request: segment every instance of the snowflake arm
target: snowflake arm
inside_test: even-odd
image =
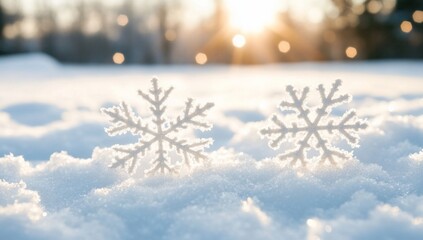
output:
[[[101,111],[104,114],[109,116],[112,126],[105,129],[109,136],[114,136],[124,134],[130,131],[134,135],[140,134],[140,133],[144,134],[148,134],[155,135],[148,127],[148,125],[142,125],[141,121],[143,120],[139,117],[136,117],[131,107],[129,107],[125,102],[121,102],[120,106],[108,108],[102,108]]]
[[[293,110],[298,114],[297,117],[305,122],[307,126],[303,127],[298,127],[296,123],[292,123],[290,128],[285,125],[275,114],[272,118],[272,120],[277,126],[277,128],[269,128],[261,130],[261,134],[264,136],[268,136],[271,140],[270,145],[273,148],[278,148],[282,142],[286,138],[288,134],[291,134],[294,139],[298,133],[308,131],[310,126],[312,125],[312,121],[310,120],[309,115],[310,111],[304,108],[306,101],[305,101],[309,92],[309,87],[304,88],[301,92],[297,92],[292,86],[287,86],[286,89],[292,99],[292,102],[282,101],[279,107],[281,111],[286,110]],[[312,134],[308,133],[302,141],[298,141],[297,148],[286,153],[278,156],[281,160],[287,159],[291,159],[290,165],[294,165],[298,162],[305,166],[305,151],[310,147],[308,141]],[[276,138],[270,137],[274,134],[278,134]]]
[[[330,164],[337,165],[336,159],[347,159],[351,157],[350,153],[332,146],[329,141],[322,137],[322,132],[326,131],[331,135],[338,135],[345,139],[353,147],[357,146],[359,138],[356,132],[367,127],[366,123],[357,119],[355,111],[351,110],[344,114],[336,124],[333,119],[327,123],[322,123],[324,118],[327,118],[333,107],[350,101],[351,97],[348,95],[335,96],[343,81],[337,80],[333,83],[328,95],[323,85],[319,85],[318,90],[322,103],[320,107],[315,110],[315,116],[310,117],[310,110],[305,103],[309,92],[308,86],[301,91],[296,90],[291,86],[287,86],[286,90],[292,101],[284,101],[279,105],[280,111],[289,110],[293,110],[297,115],[300,125],[294,122],[289,125],[282,121],[278,116],[274,115],[271,120],[275,126],[265,128],[260,131],[261,135],[270,139],[269,143],[270,147],[275,149],[279,148],[282,142],[287,141],[290,135],[296,144],[295,148],[277,156],[282,160],[290,160],[290,165],[295,165],[299,162],[303,166],[311,159],[307,159],[307,153],[310,148],[316,148],[319,152],[319,163],[325,163],[327,160]],[[300,137],[297,133],[303,133]]]
[[[132,145],[128,147],[117,145],[113,147],[114,151],[117,153],[114,162],[109,166],[112,168],[123,167],[124,169],[127,164],[128,173],[129,172],[133,172],[136,166],[139,157],[141,156],[145,156],[147,150],[149,150],[151,146],[156,140],[156,138],[151,139],[153,140],[148,141],[138,140],[140,141],[136,144]]]
[[[331,91],[327,96],[325,93],[325,89],[322,84],[319,85],[318,90],[320,94],[320,96],[322,100],[322,107],[318,109],[317,108],[318,117],[316,118],[316,122],[320,122],[318,121],[324,116],[328,114],[327,110],[331,110],[331,108],[332,108],[343,103],[349,102],[351,100],[351,96],[346,94],[335,98],[335,94],[339,89],[342,83],[342,81],[338,79],[332,85]]]
[[[187,143],[187,141],[183,140],[171,139],[167,139],[168,143],[171,148],[175,148],[177,152],[183,156],[184,162],[187,166],[190,166],[193,161],[193,160],[198,163],[202,160],[207,159],[207,156],[203,153],[202,153],[201,149],[210,145],[211,145],[212,141],[211,139],[202,139],[199,141],[192,143]]]
[[[286,138],[289,133],[291,133],[293,137],[295,137],[297,133],[303,130],[303,128],[298,128],[295,122],[294,124],[293,122],[292,127],[286,127],[286,125],[281,121],[277,115],[273,115],[272,117],[272,121],[276,126],[276,128],[269,127],[265,129],[262,129],[260,132],[262,136],[269,136],[271,139],[270,143],[269,141],[269,146],[273,149],[277,149],[285,138]],[[271,137],[272,135],[276,135],[276,137]]]
[[[290,102],[284,101],[282,102],[279,107],[282,111],[286,109],[287,110],[293,110],[297,112],[298,114],[298,118],[302,119],[309,125],[311,125],[311,121],[308,115],[311,111],[304,109],[304,107],[306,103],[305,101],[309,91],[308,87],[304,88],[302,92],[298,94],[301,94],[301,96],[298,96],[297,93],[292,86],[287,86],[286,90],[290,95],[293,101],[294,102]]]
[[[166,106],[162,106],[163,104],[167,99],[169,95],[172,91],[174,87],[172,87],[168,89],[163,92],[162,88],[158,87],[158,80],[154,77],[152,81],[153,87],[153,88],[149,90],[149,94],[144,93],[140,90],[138,91],[139,95],[152,105],[151,106],[150,109],[155,118],[155,120],[154,120],[158,127],[161,127],[161,124],[165,121],[162,117],[166,109]],[[152,95],[152,99],[150,95]]]
[[[177,117],[175,121],[170,123],[170,127],[166,132],[166,134],[172,132],[176,132],[180,129],[185,129],[188,125],[192,125],[197,127],[203,130],[208,130],[211,128],[211,124],[197,120],[196,121],[196,117],[203,117],[207,115],[204,113],[215,105],[212,103],[208,103],[202,106],[200,105],[195,106],[197,107],[193,107],[193,99],[188,99],[185,106],[185,110],[184,110],[182,115]]]
[[[353,147],[358,146],[359,136],[354,132],[358,132],[360,130],[366,129],[368,126],[366,122],[361,120],[357,119],[356,113],[354,110],[350,110],[344,114],[341,118],[340,122],[339,123],[334,125],[333,122],[335,121],[330,121],[327,126],[320,127],[321,130],[326,130],[330,133],[334,133],[332,132],[337,131],[343,138],[347,140],[350,145],[355,146]]]

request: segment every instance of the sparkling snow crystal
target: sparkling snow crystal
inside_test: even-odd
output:
[[[284,101],[279,106],[282,111],[289,110],[294,111],[297,115],[290,125],[287,121],[291,120],[281,120],[281,118],[275,115],[271,119],[275,126],[263,129],[259,132],[270,139],[269,146],[274,149],[279,148],[282,142],[293,141],[295,145],[295,148],[278,156],[282,160],[289,160],[292,166],[296,166],[298,162],[303,166],[308,162],[323,164],[327,162],[334,165],[338,163],[337,159],[347,159],[351,157],[351,153],[337,148],[331,144],[327,138],[337,136],[344,138],[353,147],[358,146],[359,137],[356,132],[367,127],[366,123],[357,119],[356,114],[354,110],[347,111],[340,119],[334,120],[328,116],[332,108],[341,104],[349,102],[351,98],[349,95],[345,95],[335,96],[342,82],[341,80],[336,80],[328,94],[322,84],[318,88],[321,99],[321,106],[315,108],[315,114],[311,113],[311,109],[307,107],[306,100],[309,89],[308,87],[304,88],[301,92],[296,90],[290,85],[286,89],[292,99],[292,102]],[[317,157],[309,157],[309,153],[312,148],[319,152]]]
[[[409,158],[415,161],[416,162],[423,162],[423,148],[420,152],[411,154],[410,156],[409,154]]]
[[[169,173],[176,172],[176,166],[175,161],[172,161],[168,155],[168,150],[175,149],[178,155],[181,156],[185,164],[189,167],[191,163],[206,159],[206,155],[203,152],[204,147],[208,147],[211,143],[212,139],[201,139],[195,142],[189,142],[185,139],[180,139],[174,135],[180,130],[185,129],[189,126],[193,128],[198,128],[202,130],[206,130],[211,128],[211,124],[204,122],[197,118],[204,117],[206,111],[213,107],[214,103],[208,103],[202,106],[200,105],[194,106],[192,98],[187,100],[184,111],[173,121],[167,121],[164,115],[166,110],[164,103],[173,89],[172,87],[164,91],[158,86],[157,79],[153,77],[152,82],[152,87],[147,94],[139,90],[139,95],[151,105],[150,110],[153,116],[152,117],[151,123],[146,122],[142,117],[136,116],[130,107],[123,101],[119,107],[106,108],[100,109],[104,114],[108,115],[111,119],[112,126],[106,129],[107,133],[112,136],[129,132],[134,135],[138,135],[139,139],[137,143],[128,145],[116,145],[113,147],[116,153],[115,161],[110,167],[126,167],[130,173],[135,169],[140,157],[144,156],[148,150],[154,147],[155,151],[155,160],[151,161],[152,167],[146,171],[147,174],[164,173]]]

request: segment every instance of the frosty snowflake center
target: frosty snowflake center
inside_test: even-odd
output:
[[[158,86],[156,77],[151,81],[153,86],[147,93],[138,90],[139,95],[151,105],[149,109],[152,114],[151,121],[155,127],[151,127],[140,117],[135,115],[131,108],[123,102],[120,106],[101,110],[109,116],[113,125],[105,131],[110,135],[122,134],[129,132],[140,137],[137,143],[125,146],[117,145],[113,147],[117,155],[114,162],[110,167],[128,167],[128,172],[133,172],[139,159],[139,155],[144,156],[153,145],[157,146],[155,151],[156,157],[151,163],[153,167],[145,171],[148,173],[155,173],[176,172],[175,164],[172,164],[167,154],[169,149],[175,149],[178,155],[182,157],[185,164],[189,167],[191,161],[199,162],[202,159],[206,159],[206,155],[202,152],[203,148],[208,146],[212,141],[209,139],[201,139],[196,142],[190,143],[185,139],[180,139],[168,136],[188,127],[206,129],[211,128],[211,124],[197,120],[196,117],[204,117],[207,110],[215,105],[212,103],[208,103],[202,106],[200,105],[193,106],[193,99],[188,99],[185,105],[185,111],[173,121],[167,122],[163,116],[166,110],[164,103],[173,89],[172,87],[164,91]],[[145,141],[144,138],[150,134],[151,139]]]

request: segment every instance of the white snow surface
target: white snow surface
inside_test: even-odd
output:
[[[5,57],[0,61],[0,154],[5,157],[0,158],[0,239],[237,239],[285,239],[289,240],[346,239],[423,239],[423,61],[402,61],[319,63],[305,63],[242,67],[236,66],[63,66],[43,55]],[[187,136],[214,137],[214,144],[208,151],[209,159],[204,165],[178,175],[154,176],[145,177],[143,173],[154,156],[147,154],[134,174],[128,174],[124,169],[112,169],[108,167],[113,160],[113,145],[133,142],[134,138],[122,136],[110,137],[104,132],[108,119],[100,113],[99,108],[117,105],[123,99],[141,116],[149,117],[148,106],[137,97],[137,89],[148,90],[152,76],[159,76],[161,86],[175,86],[168,109],[172,116],[180,112],[187,97],[192,97],[199,102],[215,102],[215,107],[208,113],[207,120],[215,125],[210,132],[188,131]],[[291,148],[290,144],[282,145],[276,152],[270,149],[258,133],[283,99],[287,97],[286,86],[317,88],[320,83],[328,87],[335,79],[343,79],[342,92],[354,96],[349,104],[335,108],[331,113],[340,116],[350,108],[355,108],[359,119],[366,119],[369,127],[360,133],[360,147],[352,149],[341,138],[334,144],[344,149],[353,150],[355,158],[345,163],[342,168],[326,165],[309,170],[305,168],[294,169],[281,163],[276,156]],[[309,104],[316,103],[320,99],[316,96]]]

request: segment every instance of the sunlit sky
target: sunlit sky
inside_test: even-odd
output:
[[[240,32],[258,33],[265,28],[273,25],[278,14],[287,12],[294,21],[312,24],[320,24],[326,17],[336,19],[339,15],[339,9],[334,5],[332,0],[226,0],[222,0],[223,3],[229,16],[229,25]],[[117,8],[123,5],[127,1],[123,0],[106,0],[108,1],[95,0],[3,0],[5,7],[12,12],[16,11],[17,2],[21,3],[19,11],[23,12],[27,16],[35,16],[46,3],[56,11],[61,13],[57,15],[57,24],[65,29],[74,19],[78,18],[78,12],[70,6],[82,2],[89,4],[99,3],[106,8]],[[169,4],[178,3],[183,11],[180,17],[183,19],[185,27],[192,27],[213,14],[215,9],[215,0],[169,0],[164,2]],[[369,3],[367,7],[370,11],[377,12],[390,12],[396,4],[396,0],[374,0]],[[134,1],[135,9],[139,9],[140,13],[149,9],[160,1]],[[352,9],[359,12],[364,10],[363,2],[366,0],[353,0],[353,4]],[[95,16],[91,16],[94,22],[89,25],[96,29]]]
[[[334,15],[336,10],[331,0],[263,0],[259,1],[253,0],[222,0],[230,13],[231,20],[231,24],[244,30],[251,31],[256,31],[265,25],[271,23],[274,16],[279,12],[289,11],[299,20],[308,20],[312,22],[317,22],[323,19],[324,14],[330,14]],[[16,1],[21,3],[21,10],[24,14],[29,15],[36,14],[37,10],[43,6],[43,2],[46,2],[55,9],[63,11],[70,5],[80,2],[92,3],[97,2],[101,2],[104,6],[112,8],[121,6],[126,1],[122,0],[109,0],[105,1],[97,0],[74,0],[72,1],[66,0],[4,0],[3,1],[7,8],[13,11]],[[188,22],[197,20],[208,16],[214,12],[214,0],[181,0],[185,13],[186,19]],[[137,5],[142,5],[146,6],[156,4],[149,1],[135,1]],[[355,0],[356,4],[361,4],[364,0]],[[394,0],[384,0],[387,1],[396,1]]]
[[[245,0],[241,2],[241,4],[239,0],[227,0],[226,5],[228,9],[230,19],[230,23],[233,27],[238,28],[242,31],[247,32],[260,32],[265,27],[273,22],[276,16],[277,12],[281,9],[282,1],[274,0],[262,0],[258,5],[256,0]]]
[[[339,7],[334,4],[335,0],[161,0],[155,1],[139,0],[2,0],[3,6],[9,14],[20,13],[23,17],[15,22],[7,24],[4,29],[4,36],[8,39],[19,37],[30,39],[36,39],[49,30],[47,24],[40,24],[39,17],[45,15],[53,16],[54,31],[65,31],[79,29],[88,36],[103,32],[110,39],[118,39],[122,29],[130,25],[132,30],[140,32],[155,32],[159,28],[158,9],[159,4],[167,4],[167,23],[171,22],[162,33],[168,41],[182,40],[180,32],[191,34],[211,22],[219,6],[224,16],[223,31],[215,32],[216,36],[210,36],[192,57],[197,64],[204,64],[208,62],[210,56],[206,49],[213,48],[215,38],[228,39],[234,50],[244,48],[252,49],[262,55],[266,55],[262,45],[266,42],[265,37],[278,36],[278,41],[271,43],[272,50],[284,54],[300,49],[310,55],[318,54],[313,48],[310,39],[316,39],[317,34],[322,40],[333,44],[335,37],[331,29],[342,29],[348,26],[358,26],[358,16],[364,13],[387,15],[392,12],[398,0],[352,0],[348,8],[349,14],[341,13]],[[416,10],[413,15],[413,22],[409,19],[405,19],[398,24],[398,29],[407,34],[413,32],[413,24],[423,22],[423,11]],[[360,55],[360,48],[357,41],[351,40],[340,47],[340,54],[350,58],[355,58]],[[117,51],[113,56],[113,62],[120,64],[125,61],[125,55]],[[178,29],[178,33],[173,29],[176,25]]]

